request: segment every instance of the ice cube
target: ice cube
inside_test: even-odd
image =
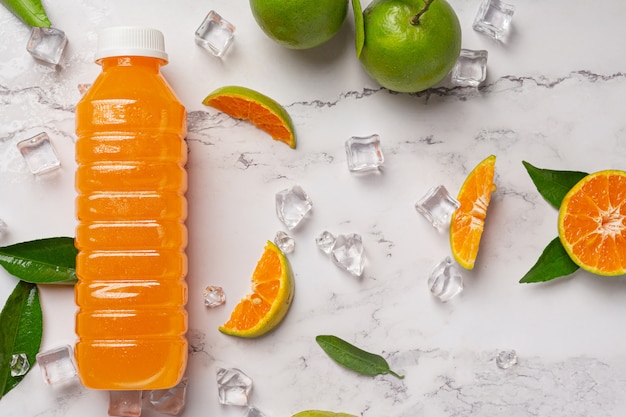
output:
[[[451,72],[451,82],[457,85],[462,86],[478,87],[486,78],[488,52],[485,50],[474,50],[462,49],[459,57]]]
[[[13,354],[11,359],[10,366],[10,375],[13,377],[18,377],[23,376],[27,374],[30,368],[30,363],[25,353],[21,353],[17,354]]]
[[[32,27],[30,37],[27,46],[27,51],[40,63],[47,66],[57,67],[61,64],[63,53],[67,43],[67,39],[65,33],[58,29],[51,27],[47,28],[37,27]]]
[[[72,350],[70,346],[67,345],[56,348],[40,352],[36,356],[36,360],[41,370],[45,383],[49,385],[53,385],[68,382],[77,377],[77,371],[74,363]]]
[[[152,408],[158,412],[169,415],[177,415],[181,413],[185,406],[186,392],[188,380],[185,376],[179,384],[169,389],[153,390],[148,393],[148,401]]]
[[[323,231],[321,234],[316,237],[316,243],[317,247],[325,253],[329,255],[335,242],[336,238],[333,234],[327,231]]]
[[[496,358],[496,364],[499,368],[504,369],[510,368],[518,363],[517,355],[515,350],[506,350],[499,352]]]
[[[243,372],[236,368],[231,368],[227,369],[221,368],[217,368],[217,375],[218,397],[220,404],[228,405],[247,406],[248,404],[248,398],[252,388],[252,380]]]
[[[345,145],[348,167],[350,171],[361,171],[378,170],[382,165],[384,161],[384,157],[382,152],[379,135],[375,134],[367,137],[352,137],[345,142]]]
[[[114,417],[137,417],[141,415],[142,407],[142,391],[138,390],[133,390],[129,391],[109,391],[109,402],[108,415]]]
[[[312,202],[307,194],[299,185],[295,185],[290,189],[286,189],[281,191],[276,194],[276,210],[279,220],[290,230],[294,229],[304,218],[308,214],[312,207]]]
[[[452,214],[460,207],[460,203],[453,197],[449,193],[443,185],[439,185],[428,190],[428,191],[415,205],[416,210],[426,218],[436,228],[440,230],[448,226],[449,226]]]
[[[60,168],[60,162],[47,134],[43,132],[31,138],[23,140],[17,143],[18,148],[25,160],[29,169],[33,174],[40,175],[54,170]]]
[[[483,33],[497,40],[502,40],[508,32],[515,8],[514,6],[503,2],[499,0],[484,0],[480,7],[473,24],[473,28],[475,31]]]
[[[205,307],[214,308],[222,305],[226,302],[226,297],[222,287],[218,286],[207,286],[203,293]]]
[[[235,26],[224,19],[216,12],[211,10],[207,15],[195,33],[195,42],[200,46],[209,51],[214,55],[221,58],[227,51],[234,39]]]
[[[283,231],[278,231],[275,236],[274,242],[280,249],[284,254],[293,253],[295,246],[295,240],[289,235]]]
[[[353,275],[358,277],[362,275],[364,269],[365,261],[364,250],[361,236],[357,234],[341,235],[340,233],[336,238],[330,253],[331,259],[336,265]]]
[[[244,413],[243,417],[266,417],[264,413],[256,407],[254,406],[249,406]]]
[[[428,279],[428,286],[432,295],[442,302],[447,302],[463,291],[463,278],[458,267],[452,261],[450,257],[447,257],[435,267]]]

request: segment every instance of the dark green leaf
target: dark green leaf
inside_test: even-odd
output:
[[[525,161],[522,161],[523,164],[539,192],[547,202],[557,209],[559,209],[561,202],[569,190],[577,183],[588,174],[584,172],[574,171],[560,171],[538,168]]]
[[[7,300],[0,314],[0,398],[17,385],[23,377],[12,377],[10,373],[10,365],[13,354],[26,353],[31,369],[34,364],[40,347],[42,336],[42,313],[37,286],[20,280]]]
[[[8,272],[24,281],[35,283],[47,283],[74,284],[77,280],[75,271],[76,265],[76,257],[78,252],[74,245],[74,239],[69,237],[57,237],[30,241],[0,248],[0,263]]]
[[[579,269],[579,266],[573,262],[562,245],[560,239],[557,237],[548,244],[536,263],[524,276],[519,282],[522,283],[529,283],[544,282],[556,278],[568,275]]]
[[[390,370],[389,366],[385,359],[378,355],[367,352],[335,336],[329,335],[321,335],[316,337],[316,341],[329,357],[341,365],[356,372],[366,375],[372,376],[382,374],[390,374],[399,378],[405,378]]]
[[[50,27],[51,25],[44,8],[40,0],[0,0],[0,1],[4,6],[27,24],[31,26],[42,27]]]
[[[365,39],[364,21],[362,7],[359,0],[352,0],[352,5],[354,17],[355,29],[355,37],[356,57],[359,59],[364,45]]]

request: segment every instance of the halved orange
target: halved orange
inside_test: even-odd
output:
[[[478,164],[469,174],[461,188],[457,198],[461,205],[452,215],[450,230],[450,242],[452,254],[459,265],[467,269],[473,269],[476,260],[483,231],[486,216],[491,197],[496,188],[494,181],[496,156],[491,155]]]
[[[605,170],[588,175],[579,181],[566,195],[563,199],[559,210],[558,229],[561,242],[572,260],[582,268],[595,274],[610,276],[626,274],[626,172],[619,170]]]
[[[277,102],[273,99],[257,91],[241,86],[226,86],[217,89],[212,92],[203,100],[203,104],[209,106],[213,107],[237,119],[245,120],[249,121],[262,130],[271,135],[273,139],[286,143],[292,148],[296,148],[296,140],[294,127],[291,118],[285,109]]]
[[[294,294],[294,281],[292,271],[287,259],[280,249],[273,243],[268,240],[263,254],[253,273],[251,292],[240,301],[234,309],[228,321],[218,328],[222,332],[230,335],[248,338],[253,338],[263,335],[276,327],[283,319],[289,310]]]

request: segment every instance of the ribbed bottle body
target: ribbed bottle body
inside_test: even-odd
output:
[[[160,73],[161,59],[144,57],[115,57],[102,59],[103,71],[76,107],[76,152],[77,168],[75,182],[77,192],[76,205],[77,220],[76,245],[79,251],[76,268],[79,281],[75,288],[75,298],[79,309],[76,318],[77,342],[75,352],[81,380],[88,388],[114,390],[138,390],[167,388],[177,384],[185,370],[187,358],[187,314],[186,259],[187,231],[184,223],[187,213],[185,194],[187,183],[185,166],[187,152],[184,140],[186,133],[186,112]]]

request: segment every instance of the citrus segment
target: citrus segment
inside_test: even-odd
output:
[[[626,274],[626,172],[617,170],[607,170],[591,174],[585,177],[580,181],[567,193],[562,202],[559,212],[558,229],[561,242],[572,260],[582,268],[595,274],[611,276]]]
[[[296,140],[293,124],[291,118],[285,109],[277,102],[271,98],[256,91],[245,87],[237,86],[226,86],[217,89],[211,93],[203,100],[203,104],[209,106],[213,107],[237,119],[246,120],[252,123],[257,127],[271,135],[273,139],[286,143],[292,148],[296,148]]]
[[[250,338],[261,336],[276,327],[286,315],[290,307],[294,292],[294,281],[292,271],[287,259],[276,245],[268,241],[263,254],[256,267],[253,274],[251,292],[244,297],[234,309],[228,321],[218,328],[221,332],[235,336]]]
[[[478,252],[488,207],[491,199],[491,195],[495,190],[494,178],[496,157],[491,155],[477,165],[470,173],[459,191],[458,198],[460,206],[452,215],[450,230],[450,241],[452,253],[456,261],[463,267],[467,269],[473,269]]]

